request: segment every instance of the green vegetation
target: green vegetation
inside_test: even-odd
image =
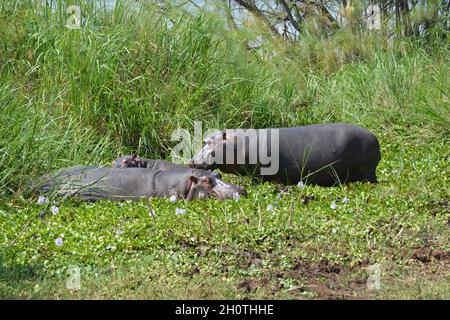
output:
[[[307,36],[297,46],[270,39],[261,50],[248,50],[242,41],[265,33],[256,27],[230,32],[219,14],[204,13],[198,15],[174,9],[163,12],[149,4],[139,8],[119,3],[112,12],[77,1],[70,1],[82,7],[82,27],[74,30],[65,27],[68,14],[61,0],[45,8],[30,1],[3,0],[0,6],[0,270],[0,298],[338,298],[448,298],[450,244],[449,177],[449,45],[439,39],[415,40],[403,38],[387,43],[375,33],[362,39],[345,29],[328,38]],[[382,159],[377,171],[379,185],[359,184],[330,188],[312,186],[287,188],[274,184],[253,185],[248,178],[226,175],[223,179],[246,187],[249,197],[235,201],[200,201],[171,203],[167,198],[135,203],[83,203],[53,200],[41,206],[26,190],[32,178],[59,168],[82,164],[107,165],[119,155],[136,151],[143,156],[167,159],[174,144],[170,137],[175,128],[193,129],[193,121],[202,121],[204,129],[301,125],[328,122],[351,122],[373,131],[381,141]],[[366,291],[367,267],[377,263],[381,270],[381,291]],[[65,287],[71,265],[81,270],[81,290],[71,292]],[[175,215],[176,207],[187,209],[186,214]],[[53,204],[61,208],[56,216],[50,211]],[[431,250],[424,259],[417,250]],[[55,239],[62,238],[63,246],[56,246]]]

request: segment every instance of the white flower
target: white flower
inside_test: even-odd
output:
[[[40,205],[44,205],[42,204],[46,203],[46,198],[42,196],[39,196],[38,199],[37,203]]]
[[[305,185],[303,181],[300,181],[297,185],[300,189],[304,189],[305,187]]]
[[[112,245],[107,245],[106,248],[106,250],[111,251],[115,251],[116,250],[116,246]]]
[[[59,207],[55,206],[52,206],[51,209],[51,211],[53,215],[57,215],[59,212]]]
[[[59,238],[55,239],[55,242],[56,246],[61,247],[63,244],[63,240],[60,236]]]
[[[335,202],[336,201],[333,201],[330,206],[330,208],[334,210],[335,208],[336,210],[337,206]]]
[[[267,205],[266,211],[267,210],[268,211],[272,211],[274,209],[272,204],[271,204]]]
[[[346,197],[344,197],[342,201],[342,203],[346,204],[349,203],[350,200]]]
[[[233,193],[233,198],[235,201],[239,201],[240,199],[240,194],[238,192],[234,192],[236,193]]]
[[[186,213],[186,210],[184,209],[178,208],[177,207],[175,211],[177,215],[178,214],[182,214]]]
[[[116,230],[116,235],[119,236],[123,234],[124,233],[122,229],[121,230],[120,228]]]
[[[277,199],[281,199],[282,198],[282,194],[280,193],[277,194]]]
[[[177,201],[177,197],[174,195],[172,195],[169,199],[170,201],[174,203],[175,202]]]
[[[149,216],[152,218],[154,218],[156,215],[154,210],[149,210]]]

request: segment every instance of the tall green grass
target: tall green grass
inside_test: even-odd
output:
[[[268,37],[258,24],[231,33],[219,12],[194,14],[178,8],[164,12],[149,3],[130,6],[130,2],[118,2],[112,11],[89,1],[65,1],[1,0],[0,5],[0,230],[0,297],[41,298],[161,298],[174,297],[289,298],[312,297],[318,278],[333,281],[327,286],[334,291],[343,286],[347,293],[353,285],[345,287],[346,279],[360,283],[367,263],[382,265],[383,288],[389,285],[387,274],[397,279],[400,271],[413,270],[411,254],[418,247],[449,250],[448,203],[449,65],[448,43],[423,44],[404,39],[387,42],[375,34],[359,37],[344,29],[329,37],[311,32],[298,43],[288,45]],[[24,192],[32,179],[46,172],[75,164],[109,165],[115,156],[135,151],[146,157],[168,158],[173,130],[180,127],[192,131],[194,121],[203,121],[203,128],[290,126],[337,121],[356,123],[373,131],[380,140],[382,159],[377,169],[379,185],[353,184],[328,189],[314,186],[281,188],[275,184],[254,185],[249,179],[225,175],[225,179],[246,187],[250,195],[237,202],[198,201],[170,203],[166,198],[132,203],[99,202],[93,205],[54,199],[42,207]],[[431,265],[426,284],[394,291],[387,296],[446,297],[449,288],[439,285],[445,277]],[[73,293],[66,288],[66,271],[70,264],[82,267],[82,291]],[[68,4],[78,4],[82,10],[82,27],[76,31],[66,28]],[[317,263],[338,264],[341,274],[312,274],[309,270]],[[257,293],[241,293],[239,283],[252,278],[267,286]],[[399,279],[407,287],[424,275],[415,273]],[[247,50],[248,39],[262,38],[261,48]],[[178,206],[188,209],[184,216],[173,213]],[[65,234],[63,247],[57,247],[54,240]],[[49,210],[54,204],[62,210],[55,216]],[[263,262],[248,265],[253,254]],[[156,211],[156,217],[149,218],[149,210]]]

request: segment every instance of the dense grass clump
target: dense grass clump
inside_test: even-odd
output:
[[[448,260],[440,259],[433,275],[415,258],[417,249],[449,252],[449,163],[449,44],[425,45],[405,39],[386,44],[375,34],[361,40],[344,30],[329,38],[306,37],[298,44],[283,44],[269,38],[259,49],[249,50],[243,39],[260,37],[258,28],[230,32],[219,14],[174,10],[161,11],[157,6],[117,1],[113,9],[85,1],[49,2],[4,0],[0,5],[0,269],[0,297],[162,298],[321,297],[313,288],[321,283],[334,291],[333,297],[365,296],[366,265],[381,265],[386,288],[380,296],[409,297],[445,297]],[[179,127],[193,132],[194,121],[202,121],[203,129],[290,126],[329,122],[350,122],[366,127],[379,137],[383,157],[378,169],[379,185],[357,184],[332,188],[285,188],[272,184],[254,185],[247,178],[226,176],[226,180],[245,186],[250,196],[239,201],[175,203],[160,198],[140,203],[108,203],[84,204],[68,201],[37,205],[35,197],[25,193],[33,178],[52,170],[79,164],[107,165],[118,155],[136,151],[143,156],[169,159],[172,132]],[[82,290],[71,293],[64,287],[70,265],[83,269]],[[67,28],[67,5],[80,5],[82,16],[80,29]],[[426,274],[425,294],[415,282],[420,271]],[[397,279],[411,281],[398,292]],[[187,209],[186,215],[175,215],[176,206]],[[57,215],[50,214],[53,204],[61,208]],[[63,238],[63,246],[55,245],[56,238]],[[156,218],[149,217],[149,210],[156,211]],[[340,279],[333,280],[337,269]]]

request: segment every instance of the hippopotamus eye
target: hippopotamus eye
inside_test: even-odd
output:
[[[206,177],[202,177],[201,181],[202,185],[210,187],[208,186],[212,186],[213,182],[211,177],[204,176]]]

